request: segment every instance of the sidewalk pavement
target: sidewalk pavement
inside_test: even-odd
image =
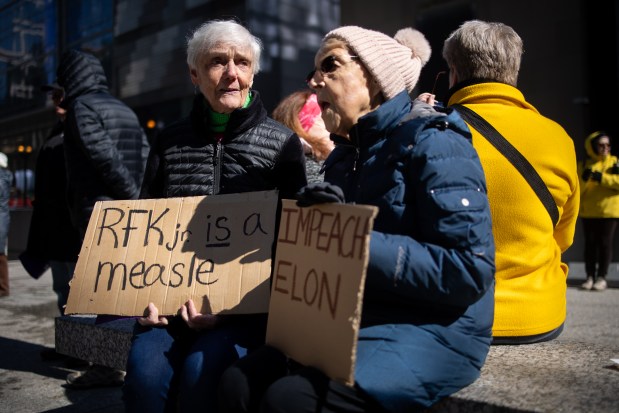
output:
[[[54,319],[58,314],[49,271],[37,280],[32,279],[21,266],[20,261],[9,261],[11,295],[0,299],[0,412],[25,413],[45,412],[52,413],[123,413],[124,409],[121,399],[121,391],[119,387],[82,390],[74,390],[63,387],[67,373],[74,371],[65,367],[62,361],[42,362],[39,352],[44,348],[54,347]],[[583,263],[571,263],[568,281],[568,313],[564,331],[559,338],[563,342],[575,342],[600,346],[614,350],[619,360],[619,265],[613,262],[608,280],[611,288],[603,292],[582,291],[577,288],[584,280]],[[573,392],[586,392],[587,388],[575,388]],[[619,368],[616,379],[619,385]],[[595,406],[591,406],[591,411],[597,411]]]
[[[66,375],[76,370],[67,369],[62,361],[42,362],[40,355],[41,349],[54,347],[54,318],[59,315],[56,303],[56,296],[52,289],[52,279],[50,270],[37,280],[32,279],[23,268],[18,260],[9,261],[10,296],[0,299],[0,412],[25,413],[45,412],[50,413],[116,413],[124,411],[119,387],[78,390],[64,388]]]

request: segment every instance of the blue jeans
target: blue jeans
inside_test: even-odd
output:
[[[138,412],[217,412],[217,389],[220,378],[224,370],[243,355],[264,343],[267,315],[253,315],[225,316],[223,322],[212,330],[195,331],[188,328],[183,320],[178,316],[171,319],[168,327],[143,327],[136,323],[127,365],[125,381],[123,388],[123,399],[127,413]]]
[[[70,288],[69,283],[73,276],[76,264],[75,262],[55,261],[50,261],[49,263],[51,270],[53,282],[52,287],[57,296],[57,305],[61,315],[64,315],[64,308],[67,302]]]

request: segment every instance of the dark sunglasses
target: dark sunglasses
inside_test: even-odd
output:
[[[321,61],[319,69],[312,69],[306,77],[305,82],[308,83],[312,80],[317,70],[319,70],[323,76],[326,74],[334,72],[338,68],[337,59],[335,55],[331,55],[326,57]],[[352,55],[347,55],[352,59],[358,58],[358,56]],[[349,62],[345,62],[345,64]]]

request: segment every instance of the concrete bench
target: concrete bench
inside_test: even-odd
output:
[[[87,361],[125,371],[128,354],[131,344],[131,340],[135,319],[131,318],[116,320],[100,324],[95,324],[95,316],[61,316],[55,318],[55,347],[57,352]]]
[[[571,412],[619,412],[619,369],[614,366],[610,359],[619,357],[618,349],[603,348],[571,341],[563,341],[559,338],[551,342],[517,346],[493,346],[482,370],[481,377],[474,383],[428,409],[427,413],[451,412],[468,413]],[[134,320],[126,319],[95,325],[94,317],[74,316],[56,317],[56,348],[58,352],[118,369],[125,370]]]

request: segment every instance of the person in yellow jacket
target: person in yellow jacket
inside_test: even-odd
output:
[[[582,220],[585,243],[584,248],[585,268],[587,279],[582,285],[582,289],[601,291],[607,288],[606,276],[612,257],[614,235],[619,219],[619,167],[618,158],[611,154],[611,143],[609,135],[602,131],[596,131],[587,137],[584,144],[587,158],[579,164],[579,174],[581,178],[581,205],[579,214]]]
[[[558,208],[559,219],[556,225],[530,185],[506,157],[470,125],[474,146],[477,150],[486,175],[496,249],[496,267],[495,308],[493,328],[493,344],[523,344],[552,340],[560,335],[566,316],[566,296],[568,267],[560,257],[573,243],[580,201],[576,154],[573,140],[558,123],[540,114],[536,108],[525,100],[523,93],[516,87],[523,49],[522,40],[512,28],[504,24],[473,20],[464,23],[446,39],[443,49],[443,57],[448,64],[450,89],[446,98],[447,106],[459,104],[475,111],[503,135],[531,164],[547,186]],[[418,98],[433,103],[434,95],[422,94]]]

